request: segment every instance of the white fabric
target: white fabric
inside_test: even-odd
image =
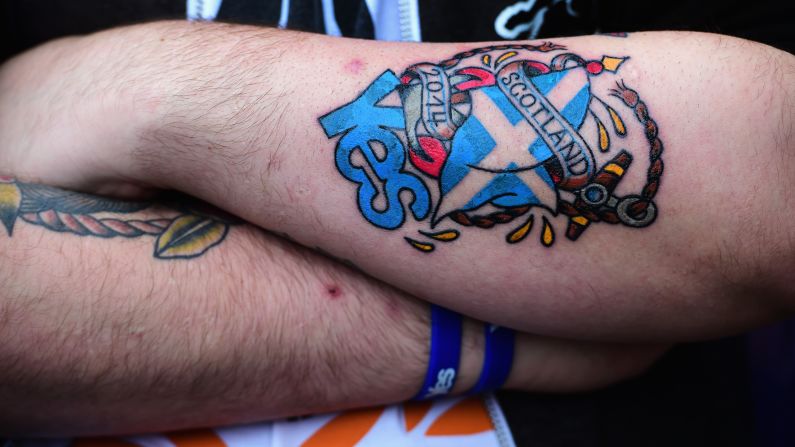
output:
[[[375,36],[376,40],[394,41],[411,41],[418,42],[422,40],[420,28],[419,9],[418,0],[365,0],[374,23]]]
[[[418,42],[422,41],[420,25],[418,0],[365,0],[374,25],[375,40],[392,41],[409,41]],[[189,20],[200,20],[211,21],[215,19],[222,4],[222,0],[187,0],[187,16]],[[321,0],[323,19],[326,34],[333,36],[342,36],[334,11],[334,0]],[[280,14],[278,24],[278,28],[287,28],[289,23],[290,0],[280,0]]]
[[[286,28],[288,24],[289,18],[290,0],[281,0],[280,19],[279,17],[278,28]]]
[[[338,37],[342,35],[341,31],[337,23],[336,18],[334,12],[334,0],[322,0],[321,2],[322,6],[324,23],[326,34],[332,36],[336,36]]]
[[[202,20],[211,21],[215,19],[221,6],[222,0],[187,0],[187,16],[189,20]]]

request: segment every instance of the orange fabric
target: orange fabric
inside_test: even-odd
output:
[[[427,436],[465,435],[479,433],[493,429],[492,422],[484,405],[483,401],[479,398],[471,397],[457,403],[436,419],[426,432]]]
[[[480,447],[500,447],[500,440],[488,411],[488,406],[479,398],[467,398],[455,397],[435,401],[411,402],[391,406],[325,415],[319,415],[297,420],[283,420],[238,426],[155,434],[132,438],[102,437],[75,439],[69,447],[162,447],[170,444],[176,447],[297,447],[301,446],[308,447],[382,447],[386,445],[414,446],[457,447],[461,445],[476,445]],[[58,447],[62,441],[46,447]]]
[[[383,412],[383,408],[375,408],[373,409],[359,410],[346,412],[337,416],[323,426],[301,445],[303,447],[352,447],[362,439],[372,428],[378,420]]]
[[[226,447],[226,445],[214,430],[206,429],[202,430],[193,430],[177,432],[174,432],[167,434],[168,439],[177,447]]]
[[[421,422],[431,408],[433,403],[430,401],[424,401],[420,402],[413,402],[405,403],[403,407],[403,412],[406,432],[410,432],[415,426]]]
[[[71,447],[136,447],[136,445],[118,438],[108,437],[96,437],[92,438],[79,438],[72,442]]]

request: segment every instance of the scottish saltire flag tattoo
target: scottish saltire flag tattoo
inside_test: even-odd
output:
[[[638,228],[652,224],[658,212],[654,200],[662,174],[662,145],[656,124],[638,93],[624,84],[617,73],[628,58],[606,56],[590,61],[553,43],[537,45],[504,45],[474,49],[437,63],[421,63],[408,67],[399,78],[391,71],[384,72],[356,99],[319,118],[328,138],[338,138],[334,161],[341,175],[355,185],[358,209],[366,220],[380,228],[405,231],[404,238],[413,247],[424,252],[434,251],[435,243],[457,240],[465,227],[491,229],[509,225],[505,238],[508,243],[522,242],[532,231],[538,221],[538,236],[542,246],[553,246],[557,221],[564,225],[566,238],[575,242],[592,223],[604,222]],[[640,189],[621,186],[639,149],[648,153]],[[413,235],[406,229],[407,218],[416,221],[421,228]],[[600,82],[602,95],[595,93],[593,82]],[[355,153],[365,162],[353,162]],[[634,131],[643,138],[631,138]]]

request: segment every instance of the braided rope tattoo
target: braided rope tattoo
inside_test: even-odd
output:
[[[410,66],[399,76],[387,69],[355,99],[318,119],[328,138],[337,138],[335,161],[338,172],[353,185],[360,214],[372,225],[388,230],[400,230],[409,246],[426,253],[434,251],[437,242],[456,241],[466,228],[493,230],[506,225],[505,241],[511,245],[525,240],[539,222],[537,233],[542,247],[554,246],[557,228],[565,228],[565,238],[576,242],[592,224],[603,222],[633,228],[643,228],[654,223],[659,210],[654,200],[663,174],[663,145],[656,123],[638,92],[627,86],[617,73],[628,57],[603,56],[589,60],[557,44],[547,42],[537,45],[518,44],[489,46],[466,51],[438,63],[424,62]],[[636,168],[630,172],[632,164],[646,164],[645,176]]]
[[[20,182],[11,177],[0,177],[0,219],[9,237],[13,236],[15,225],[19,220],[51,231],[87,237],[105,238],[136,238],[146,236],[155,237],[153,256],[158,259],[188,259],[200,256],[226,239],[232,220],[219,214],[202,212],[176,203],[173,209],[149,219],[140,219],[142,212],[152,207],[151,203],[122,201],[64,190],[44,185]]]

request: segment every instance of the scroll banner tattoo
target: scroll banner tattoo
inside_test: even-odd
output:
[[[8,177],[0,177],[0,220],[8,236],[13,236],[15,224],[20,221],[43,227],[51,231],[89,237],[106,238],[133,238],[150,236],[155,238],[153,256],[159,259],[188,259],[200,256],[223,241],[235,221],[213,211],[203,212],[191,207],[177,207],[169,213],[175,216],[140,219],[140,213],[150,207],[150,203],[121,201],[63,190],[43,185],[20,182]]]
[[[537,222],[540,243],[548,248],[555,243],[555,226],[565,225],[565,238],[576,242],[592,223],[604,222],[640,229],[654,223],[658,210],[654,201],[663,171],[662,146],[656,123],[636,91],[626,86],[617,73],[628,58],[607,56],[590,61],[552,42],[539,45],[501,45],[474,49],[437,63],[424,62],[408,67],[400,77],[387,69],[359,97],[318,119],[328,138],[338,138],[335,155],[336,165],[342,176],[357,186],[357,205],[364,218],[376,227],[392,230],[403,228],[408,215],[421,225],[417,235],[404,234],[405,241],[422,252],[434,251],[436,243],[458,240],[463,227],[496,228],[522,218],[521,225],[511,224],[504,239],[510,244],[525,240]],[[633,163],[633,153],[649,153],[642,189],[617,189]],[[599,95],[594,93],[594,80],[608,81],[615,86]],[[643,138],[627,138],[634,129],[643,133]]]

